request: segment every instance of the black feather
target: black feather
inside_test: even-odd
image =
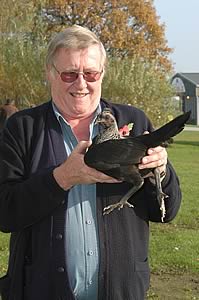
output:
[[[162,191],[159,168],[152,169],[139,169],[138,165],[146,154],[148,149],[156,147],[160,145],[164,146],[173,137],[182,131],[190,116],[190,111],[177,117],[160,128],[148,134],[141,135],[134,137],[130,137],[120,138],[115,118],[109,110],[104,110],[99,116],[96,121],[102,126],[102,130],[98,136],[93,141],[85,155],[84,160],[87,165],[110,176],[120,180],[132,183],[132,187],[122,199],[117,203],[104,208],[104,213],[107,214],[116,208],[120,209],[125,205],[132,207],[133,205],[128,202],[129,198],[140,189],[144,182],[144,178],[153,171],[155,178],[157,194],[157,199],[160,206],[161,215],[161,220],[163,221],[166,213],[164,200],[167,196]]]
[[[141,135],[134,137],[128,137],[120,139],[110,139],[100,143],[95,144],[95,138],[92,144],[89,148],[85,155],[84,159],[86,164],[91,167],[103,172],[106,174],[116,178],[122,180],[133,183],[134,179],[133,178],[134,174],[128,173],[132,171],[131,170],[130,166],[139,164],[141,160],[146,154],[148,149],[161,145],[174,136],[181,132],[190,116],[190,111],[184,114],[177,117],[171,121],[160,128],[148,134]],[[145,170],[139,170],[140,173],[146,175],[147,171]],[[148,170],[149,173],[152,170]],[[128,166],[130,168],[125,168]],[[118,172],[118,168],[120,169]]]

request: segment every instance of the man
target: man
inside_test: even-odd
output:
[[[1,281],[1,290],[9,300],[70,300],[74,299],[89,300],[111,300],[144,299],[149,283],[148,251],[149,221],[160,222],[161,218],[160,211],[156,197],[156,190],[152,180],[146,178],[144,186],[131,200],[135,209],[124,208],[120,211],[116,210],[107,216],[103,216],[103,208],[110,204],[118,201],[130,188],[130,184],[121,182],[85,165],[84,156],[92,138],[98,133],[98,125],[94,124],[95,118],[102,109],[109,107],[113,112],[120,128],[129,123],[134,123],[134,135],[153,130],[151,124],[143,112],[127,105],[109,103],[101,98],[101,87],[106,65],[106,54],[103,46],[97,37],[88,29],[78,26],[72,26],[55,36],[49,45],[46,62],[46,70],[51,89],[52,101],[37,107],[17,113],[7,124],[0,147],[0,229],[5,232],[11,232],[10,258],[8,273]],[[164,148],[158,147],[150,150],[139,167],[144,168],[158,167],[166,174],[162,182],[164,191],[169,197],[166,202],[166,222],[174,218],[180,206],[181,194],[177,177],[171,165],[167,161],[167,153]]]

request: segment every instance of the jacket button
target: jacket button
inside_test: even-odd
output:
[[[64,267],[58,267],[57,270],[59,273],[63,273],[65,271]]]
[[[92,223],[92,221],[90,220],[86,220],[86,224],[89,225],[93,224]]]
[[[63,234],[58,233],[60,234],[56,234],[56,238],[57,240],[61,240],[63,236],[61,235]]]

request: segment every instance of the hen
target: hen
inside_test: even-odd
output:
[[[129,136],[120,138],[120,136],[115,118],[110,109],[105,108],[102,113],[97,116],[96,123],[100,124],[101,130],[99,134],[94,138],[91,145],[85,155],[84,160],[87,165],[121,181],[132,183],[132,187],[122,198],[119,202],[104,208],[104,214],[107,214],[116,208],[121,209],[125,205],[132,207],[134,206],[128,202],[129,198],[141,188],[144,182],[144,178],[150,175],[151,171],[154,173],[156,188],[157,186],[157,199],[159,203],[162,217],[161,220],[163,221],[166,213],[164,199],[169,196],[164,194],[162,190],[159,170],[158,168],[152,169],[139,169],[138,165],[146,154],[148,149],[156,147],[168,141],[172,137],[181,132],[184,128],[184,126],[190,116],[190,111],[177,117],[160,128],[148,134],[141,135],[134,137]]]

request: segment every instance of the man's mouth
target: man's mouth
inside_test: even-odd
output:
[[[70,92],[71,96],[79,98],[82,98],[88,95],[90,93],[71,93]]]

